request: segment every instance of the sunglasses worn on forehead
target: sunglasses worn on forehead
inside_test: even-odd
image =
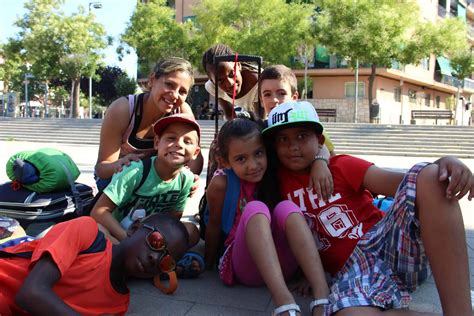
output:
[[[166,241],[164,237],[161,233],[156,227],[142,223],[143,227],[152,231],[147,235],[146,240],[148,247],[154,251],[162,253],[159,261],[159,265],[162,272],[170,272],[175,270],[176,264],[174,258],[170,254],[169,250],[168,250]]]

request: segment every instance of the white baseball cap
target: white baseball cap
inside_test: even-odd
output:
[[[267,123],[268,121],[268,127],[263,130],[263,135],[268,135],[282,128],[305,124],[306,125],[313,125],[317,134],[321,134],[323,130],[323,126],[321,124],[317,113],[313,105],[306,101],[288,101],[272,109],[268,116]]]

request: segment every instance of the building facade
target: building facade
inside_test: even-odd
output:
[[[394,62],[391,68],[377,68],[373,90],[373,106],[369,108],[368,99],[368,79],[371,71],[370,67],[361,66],[359,70],[358,85],[358,99],[356,107],[354,92],[355,80],[354,71],[348,67],[347,62],[331,55],[327,55],[323,47],[315,48],[314,60],[306,73],[309,79],[308,96],[317,109],[327,109],[337,114],[327,120],[342,122],[372,122],[390,124],[448,124],[467,125],[471,123],[472,105],[474,101],[474,80],[467,78],[462,81],[457,80],[454,76],[448,60],[442,56],[431,56],[422,61],[419,65],[400,65]],[[473,46],[474,44],[474,4],[469,0],[418,0],[421,10],[421,19],[435,22],[450,16],[456,16],[466,21],[468,31],[466,35]],[[194,18],[192,7],[200,0],[174,0],[167,3],[176,10],[176,21],[181,22]],[[433,119],[413,120],[411,115],[413,110],[453,110],[454,120],[437,120]],[[196,84],[191,95],[193,106],[199,107],[203,104],[210,101],[204,89],[203,85],[207,78],[204,74],[196,75]],[[294,73],[301,82],[304,77],[304,70],[295,69]]]
[[[468,125],[471,121],[472,106],[474,89],[474,81],[470,78],[466,78],[461,82],[454,77],[448,60],[442,56],[432,56],[422,61],[419,65],[408,65],[404,66],[394,63],[391,68],[377,68],[373,90],[374,100],[379,106],[379,110],[373,121],[390,124],[396,123],[449,124]],[[317,107],[337,109],[337,121],[350,121],[354,119],[354,90],[355,80],[353,71],[347,68],[347,63],[334,56],[324,55],[324,49],[316,48],[315,67],[307,72],[313,81],[313,101]],[[418,0],[422,14],[420,18],[435,22],[449,16],[458,16],[466,21],[468,28],[467,36],[471,44],[474,44],[474,4],[461,0]],[[359,71],[359,103],[357,111],[357,122],[370,122],[371,118],[367,99],[368,91],[368,78],[372,69],[361,67]],[[452,110],[455,116],[454,121],[429,119],[412,121],[411,116],[411,111],[416,110]],[[302,71],[296,70],[297,77],[303,77]]]

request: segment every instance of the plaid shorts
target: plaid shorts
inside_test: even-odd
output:
[[[331,304],[326,306],[325,315],[330,315],[344,308],[360,306],[372,306],[384,309],[392,309],[407,308],[411,299],[409,293],[415,290],[430,274],[429,265],[421,239],[419,222],[416,216],[415,202],[416,198],[416,180],[419,173],[429,163],[419,163],[411,168],[406,174],[398,189],[391,208],[382,220],[369,230],[358,243],[355,249],[342,268],[334,277],[329,298]]]

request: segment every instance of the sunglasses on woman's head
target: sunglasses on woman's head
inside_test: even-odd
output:
[[[156,227],[144,223],[143,222],[141,226],[148,229],[152,231],[147,235],[146,240],[148,247],[154,251],[162,253],[159,261],[159,265],[162,272],[170,272],[176,269],[176,264],[174,258],[170,254],[169,250],[168,250],[166,241],[164,237],[161,233]]]

